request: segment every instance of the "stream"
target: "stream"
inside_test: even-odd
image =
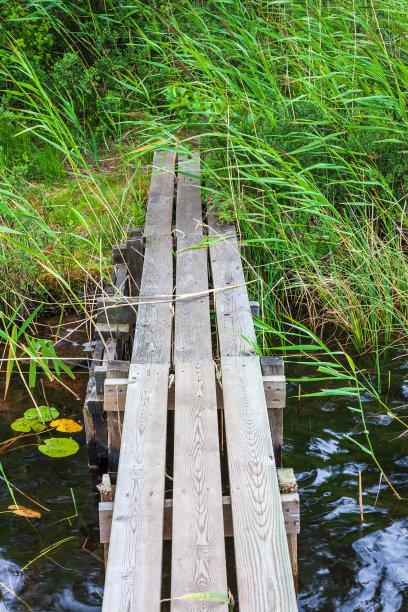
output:
[[[408,446],[408,436],[397,437],[403,429],[379,412],[371,397],[363,397],[373,444],[382,468],[403,499],[398,501],[383,479],[379,488],[379,473],[368,455],[343,437],[344,432],[353,436],[358,430],[359,415],[346,407],[357,407],[357,400],[340,397],[298,397],[300,382],[290,380],[311,377],[313,368],[287,363],[288,398],[284,421],[284,467],[293,467],[298,479],[301,508],[301,532],[299,538],[299,607],[300,611],[349,612],[395,612],[408,610]],[[36,447],[44,436],[38,434],[19,439],[18,449],[2,454],[0,461],[10,482],[50,511],[43,510],[15,491],[18,503],[41,512],[41,519],[29,519],[6,512],[13,501],[5,482],[0,480],[0,603],[0,611],[21,611],[86,612],[100,610],[104,576],[102,547],[98,543],[98,496],[95,492],[96,477],[88,471],[85,435],[83,431],[72,436],[80,445],[79,453],[70,457],[57,459],[44,456]],[[76,380],[62,379],[78,394],[79,400],[58,384],[42,379],[48,404],[58,409],[61,417],[71,417],[82,422],[82,410],[88,375],[86,364],[91,350],[84,332],[75,332],[60,343],[64,356],[84,358],[75,369]],[[408,375],[408,357],[394,353],[382,360],[383,391],[390,407],[401,416],[408,415],[408,384],[405,388],[404,377]],[[6,400],[0,399],[0,442],[15,436],[9,424],[33,404],[18,375],[13,375]],[[359,470],[362,475],[364,523],[360,517],[358,479]],[[319,390],[319,383],[303,381],[300,394]],[[37,402],[45,404],[41,384],[33,391]],[[43,554],[22,572],[21,568],[56,543],[55,548]],[[75,324],[65,319],[65,330],[75,329]],[[0,387],[3,399],[4,372]],[[367,360],[362,365],[368,368],[373,365]],[[76,517],[72,491],[78,513]]]

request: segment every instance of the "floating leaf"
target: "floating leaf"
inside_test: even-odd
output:
[[[16,419],[14,422],[11,423],[11,427],[14,431],[21,432],[28,432],[31,430],[31,426],[28,420],[27,421],[24,417]]]
[[[27,518],[41,518],[41,513],[38,512],[25,507],[20,505],[10,505],[8,508],[15,514],[21,516],[23,516]]]
[[[43,431],[47,428],[46,427],[39,419],[30,419],[26,422],[29,422],[33,431],[38,433],[39,432]]]
[[[46,428],[42,422],[37,418],[33,418],[29,419],[24,417],[17,419],[11,424],[11,428],[15,431],[20,432],[28,432],[31,430],[35,432],[39,432],[45,430]]]
[[[62,432],[73,433],[81,431],[84,428],[80,424],[71,419],[62,418],[60,419],[54,420],[50,423],[51,427],[56,427],[56,431]]]
[[[44,443],[37,448],[44,454],[51,457],[64,457],[75,454],[79,449],[78,443],[73,440],[69,438],[50,438],[43,441]]]
[[[46,421],[51,421],[59,416],[59,412],[54,408],[50,408],[47,406],[41,406],[37,408],[32,408],[28,410],[23,414],[26,419],[39,419],[41,414],[42,420]]]

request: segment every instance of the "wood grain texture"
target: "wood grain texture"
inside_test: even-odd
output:
[[[168,379],[169,371],[168,364],[132,364],[130,369],[126,408],[125,412],[109,553],[102,612],[156,612],[160,611],[163,522]]]
[[[138,309],[138,315],[136,325],[132,359],[132,363],[169,363],[171,356],[171,338],[173,314],[173,263],[172,236],[146,237],[145,258],[141,283],[140,298],[141,303]]]
[[[181,363],[212,360],[212,351],[209,309],[208,278],[207,257],[207,248],[190,248],[201,244],[203,235],[185,236],[177,235],[177,254],[176,273],[175,336],[174,363]]]
[[[210,256],[217,315],[217,325],[221,352],[224,356],[241,355],[254,355],[255,351],[250,343],[256,340],[249,300],[242,267],[238,245],[234,229],[230,228],[227,233],[221,235],[213,229],[214,223],[210,220],[209,235],[219,239],[210,246]]]
[[[225,421],[232,506],[235,552],[240,612],[261,612],[270,611],[291,612],[297,610],[292,574],[270,434],[259,358],[246,356],[221,356]]]
[[[171,234],[173,205],[175,182],[175,177],[174,170],[176,154],[173,152],[165,152],[161,151],[156,153],[154,158],[150,190],[144,230],[145,236],[156,236],[167,235]]]
[[[223,523],[222,498],[214,366],[212,362],[176,364],[175,373],[176,386],[175,395],[175,417],[173,507],[172,584],[172,598],[196,592],[213,592],[227,594],[226,568]],[[171,605],[171,611],[223,610],[227,612],[227,605],[209,601],[175,601]]]
[[[107,432],[108,454],[109,473],[115,473],[118,471],[118,467],[121,444],[122,426],[123,414],[118,411],[107,412]]]
[[[193,151],[193,157],[180,156],[178,160],[177,191],[176,223],[177,235],[203,235],[202,209],[200,183],[200,157],[197,151]]]

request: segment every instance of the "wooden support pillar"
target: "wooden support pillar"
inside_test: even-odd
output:
[[[130,363],[123,361],[109,361],[107,365],[107,374],[104,386],[104,407],[107,417],[108,464],[110,473],[116,473],[118,469],[124,409],[125,407],[128,377]]]
[[[126,249],[126,258],[129,275],[129,296],[135,296],[139,294],[144,258],[144,245],[143,228],[132,228],[131,237],[127,238]]]
[[[298,594],[298,572],[297,549],[297,537],[300,530],[300,516],[298,486],[293,470],[289,468],[277,470],[283,510],[285,522],[285,526],[290,525],[286,529],[287,539],[296,595]],[[293,523],[293,517],[295,517],[295,521]]]
[[[260,308],[259,306],[259,302],[257,301],[251,301],[249,302],[251,311],[252,317],[257,318],[259,317]]]
[[[284,365],[282,357],[267,357],[265,356],[261,358],[261,365],[263,377],[265,395],[267,407],[276,466],[278,468],[282,466],[283,425],[283,410],[285,406],[286,398],[286,380],[284,374]]]
[[[102,483],[97,486],[100,493],[99,513],[100,535],[100,543],[104,544],[104,551],[105,571],[106,569],[108,556],[110,535],[113,511],[113,502],[115,494],[115,486],[111,484],[109,474],[104,474],[102,477]]]

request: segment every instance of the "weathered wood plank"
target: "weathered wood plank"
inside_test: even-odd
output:
[[[175,410],[173,508],[172,585],[172,598],[178,597],[192,592],[214,592],[227,594],[226,566],[224,540],[221,480],[218,438],[218,430],[214,365],[212,361],[200,363],[177,363],[175,373],[176,386],[175,395]],[[227,605],[209,601],[203,602],[197,608],[197,602],[173,600],[171,607],[172,611],[190,610],[227,610]]]
[[[129,297],[123,296],[125,297],[105,297],[97,299],[97,324],[107,324],[113,327],[120,324],[131,324],[136,322],[137,312],[139,302],[139,298]]]
[[[221,356],[225,422],[234,531],[234,543],[240,608],[241,612],[263,612],[267,610],[296,611],[297,607],[287,542],[279,492],[261,373],[259,357],[239,356]]]
[[[193,155],[195,157],[180,156],[178,160],[177,193],[176,224],[178,238],[179,232],[183,235],[202,235],[203,233],[201,192],[200,187],[200,157],[198,152],[194,150]]]
[[[147,611],[160,611],[163,522],[168,378],[169,372],[168,364],[132,364],[130,369],[126,408],[125,412],[109,554],[103,602],[103,612]]]
[[[144,231],[145,236],[160,236],[171,234],[175,178],[174,170],[176,153],[171,151],[165,152],[161,151],[155,154],[153,162],[153,168]]]
[[[281,493],[280,497],[282,506],[282,510],[285,520],[285,529],[287,536],[300,533],[299,504],[299,495],[296,493],[287,494]],[[230,496],[222,496],[223,517],[224,531],[224,538],[233,537],[233,528],[231,502]],[[164,504],[164,521],[163,540],[172,540],[173,508],[173,499],[166,498]],[[110,516],[109,522],[105,528],[110,533],[112,517]],[[105,508],[108,509],[107,505]]]
[[[140,294],[140,302],[136,326],[132,359],[132,363],[169,363],[171,356],[171,336],[173,313],[173,267],[172,236],[161,236],[159,237],[146,237],[145,262],[143,269]]]
[[[174,363],[184,363],[198,361],[212,361],[211,331],[210,326],[208,285],[207,248],[191,248],[200,244],[203,239],[203,235],[185,236],[178,235],[177,241],[175,327]]]
[[[259,357],[255,356],[251,343],[256,339],[235,230],[211,216],[209,222],[209,233],[214,239],[210,251],[221,359],[225,422],[233,519],[234,537],[239,603],[241,612],[263,612],[267,610],[296,611],[297,606],[280,497]],[[225,286],[235,286],[231,289],[225,291]]]
[[[221,352],[224,356],[257,354],[251,345],[256,339],[248,295],[241,263],[238,245],[234,229],[230,228],[220,235],[213,218],[209,218],[209,235],[213,238],[219,238],[210,246],[210,255],[216,306],[218,332]]]

